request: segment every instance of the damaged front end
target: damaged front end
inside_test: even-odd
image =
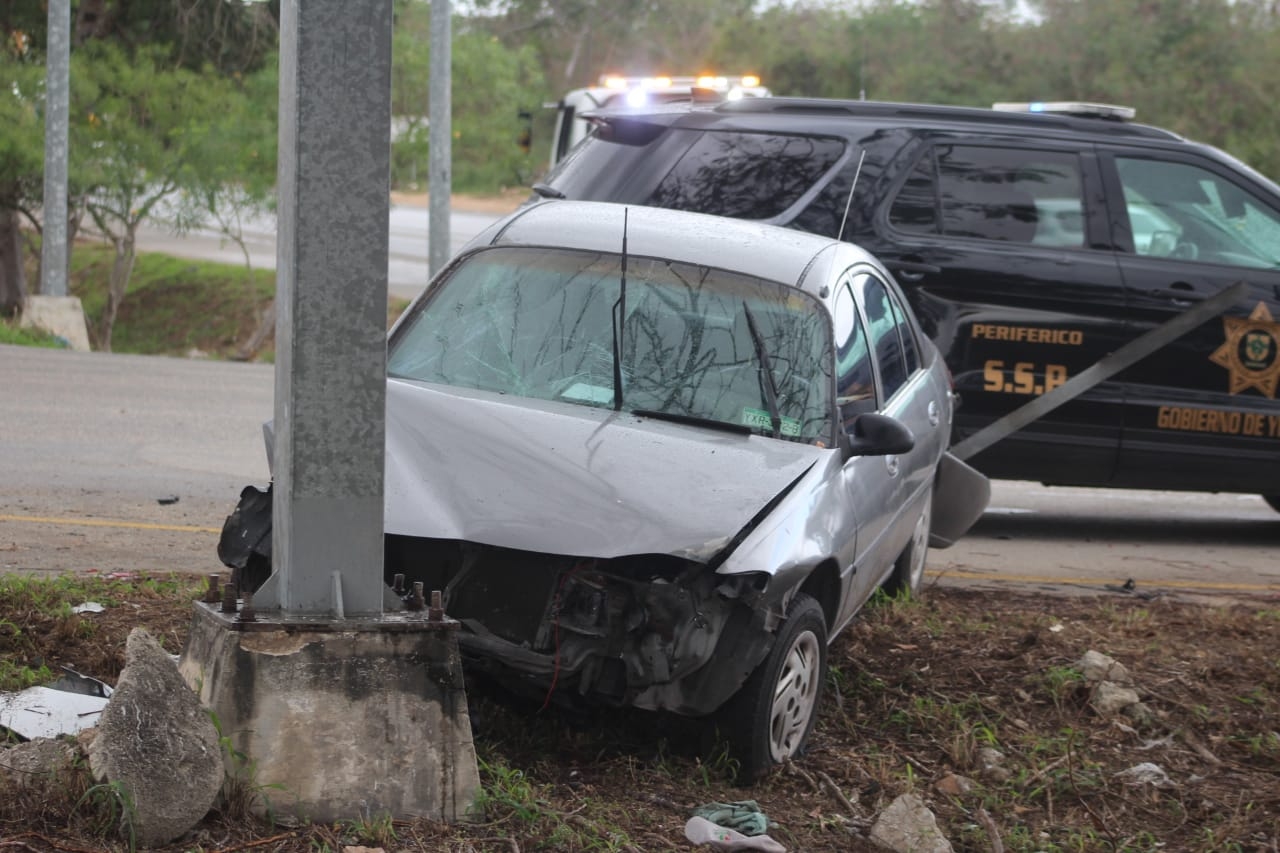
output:
[[[719,575],[706,564],[669,555],[653,554],[602,559],[543,554],[453,540],[434,540],[392,535],[387,537],[386,572],[443,592],[445,611],[464,625],[458,641],[470,668],[490,675],[509,688],[538,698],[571,703],[581,700],[698,715],[712,712],[731,696],[766,655],[772,639],[762,593],[769,576],[762,574]]]

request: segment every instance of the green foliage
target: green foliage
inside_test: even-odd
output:
[[[481,193],[530,183],[536,154],[523,151],[516,142],[524,123],[519,113],[535,109],[543,83],[535,52],[529,46],[510,47],[478,27],[457,26],[451,43],[452,181],[455,191]],[[428,95],[430,82],[429,19],[427,7],[410,4],[401,8],[393,41],[392,98],[394,121],[394,139],[392,149],[392,186],[413,189],[427,185],[429,161]]]
[[[65,347],[66,343],[51,333],[33,328],[22,328],[14,321],[0,320],[0,344],[6,344],[55,348]]]

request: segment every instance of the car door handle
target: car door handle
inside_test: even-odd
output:
[[[939,407],[936,401],[930,401],[927,408],[927,414],[930,424],[935,427],[939,425],[940,419]]]
[[[1148,295],[1154,298],[1168,300],[1178,307],[1185,307],[1195,302],[1203,301],[1204,297],[1196,292],[1193,286],[1184,282],[1175,282],[1167,288],[1153,288],[1147,291]]]
[[[900,462],[898,456],[894,455],[887,455],[885,459],[886,466],[888,473],[891,478],[897,478],[900,468]]]

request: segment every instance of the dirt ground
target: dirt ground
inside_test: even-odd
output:
[[[768,834],[792,851],[874,851],[867,832],[878,813],[901,793],[921,795],[957,851],[1273,851],[1280,845],[1280,609],[1245,598],[1217,607],[1164,599],[1004,594],[935,586],[916,601],[880,601],[832,646],[822,714],[806,756],[747,788],[730,782],[731,764],[703,725],[649,714],[613,712],[585,718],[520,706],[477,683],[468,689],[486,796],[481,821],[448,827],[426,821],[366,822],[287,829],[214,811],[198,829],[168,850],[340,851],[358,846],[389,851],[691,850],[682,829],[694,807],[751,798],[774,823]],[[186,639],[194,585],[178,596],[149,595],[137,584],[127,600],[97,615],[44,617],[0,599],[0,660],[64,664],[111,682],[119,675],[126,635],[143,625],[176,652]],[[128,849],[65,797],[7,796],[0,790],[0,848],[34,851]],[[1090,649],[1109,655],[1127,669],[1141,704],[1121,712],[1101,712],[1099,687],[1082,677],[1079,661]]]

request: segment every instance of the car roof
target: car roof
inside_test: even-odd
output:
[[[621,252],[625,214],[627,250],[630,255],[662,258],[743,273],[813,291],[822,284],[822,276],[805,276],[813,268],[827,266],[838,254],[846,264],[859,261],[872,262],[871,256],[860,248],[822,236],[763,223],[668,209],[591,201],[547,200],[525,206],[495,225],[470,246],[550,246],[592,251]]]
[[[712,108],[686,104],[671,104],[640,111],[617,112],[606,109],[585,113],[587,117],[637,121],[676,127],[793,130],[797,118],[804,118],[804,132],[839,134],[851,126],[883,127],[887,124],[904,127],[971,128],[980,127],[984,130],[1041,136],[1112,138],[1137,138],[1170,143],[1188,143],[1183,137],[1164,128],[1111,118],[1051,113],[1020,112],[961,106],[813,98],[762,97],[723,103]]]

